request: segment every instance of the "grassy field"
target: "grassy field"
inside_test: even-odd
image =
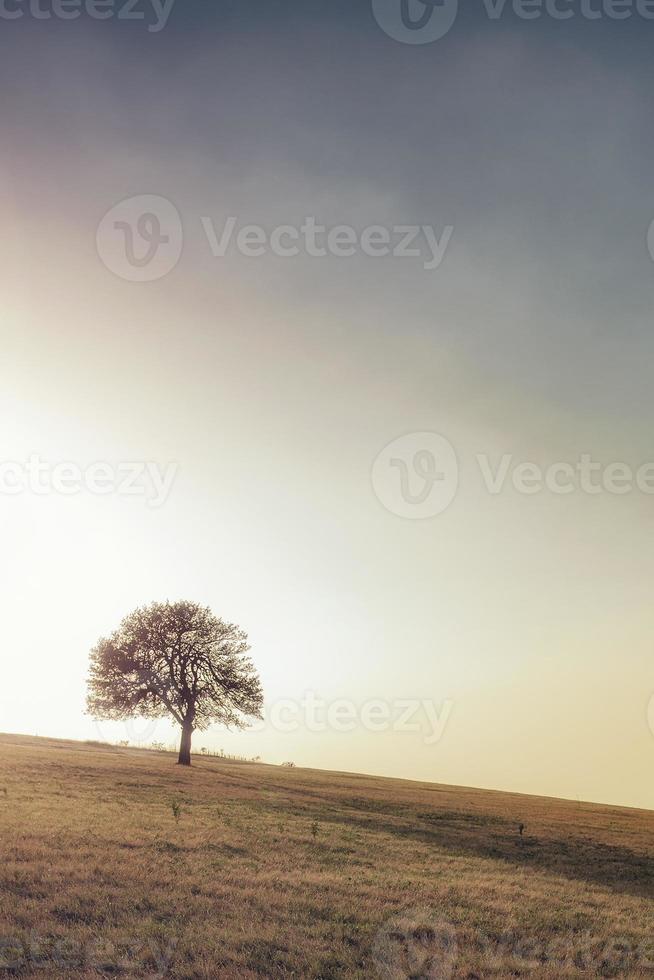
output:
[[[0,976],[76,977],[283,978],[436,978],[612,976],[654,976],[654,813],[467,789],[197,757],[191,770],[180,769],[169,754],[0,735]]]

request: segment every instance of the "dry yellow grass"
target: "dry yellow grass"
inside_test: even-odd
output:
[[[651,852],[654,813],[361,776],[196,758],[192,770],[179,769],[169,754],[0,735],[0,974],[38,977],[165,976],[180,978],[427,978],[619,976],[642,977],[654,975],[654,894]]]

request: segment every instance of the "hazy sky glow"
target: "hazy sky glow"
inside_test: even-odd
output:
[[[23,465],[34,454],[50,464],[175,464],[177,476],[162,507],[127,493],[0,493],[3,549],[3,638],[0,730],[96,739],[99,729],[83,714],[88,649],[136,605],[156,599],[196,598],[248,631],[270,713],[282,701],[349,699],[359,712],[352,732],[305,720],[293,732],[270,726],[244,735],[212,730],[195,743],[283,762],[654,807],[654,740],[647,709],[654,689],[653,494],[645,492],[519,492],[512,481],[514,464],[573,464],[586,454],[603,467],[654,462],[652,366],[654,267],[646,239],[654,213],[652,95],[654,20],[522,19],[509,9],[492,21],[481,3],[463,8],[449,34],[429,45],[402,44],[382,31],[367,2],[177,1],[163,30],[151,33],[141,21],[38,19],[30,14],[0,24],[3,303],[0,462]],[[218,236],[230,215],[242,226],[300,228],[308,216],[329,227],[453,229],[439,267],[425,270],[426,244],[420,257],[311,255],[213,256],[206,232],[209,220]],[[175,268],[154,282],[130,282],[108,269],[96,247],[97,226],[115,204],[141,194],[170,200],[181,217],[184,244]],[[446,511],[420,521],[387,510],[370,475],[377,455],[399,436],[438,432],[455,448],[459,489]],[[440,738],[361,724],[361,706],[379,699],[395,713],[398,700],[429,700],[446,723]],[[485,487],[477,456],[487,457],[494,473],[506,453],[512,457],[505,488],[495,495]],[[163,722],[151,739],[171,742],[175,730]],[[121,726],[102,726],[101,737],[128,738]]]

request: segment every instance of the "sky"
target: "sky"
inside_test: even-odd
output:
[[[0,517],[3,547],[0,731],[91,739],[173,742],[173,725],[100,724],[84,714],[88,651],[135,607],[155,600],[196,599],[247,630],[265,693],[266,722],[243,734],[215,728],[195,736],[195,745],[263,760],[654,808],[654,548],[653,332],[654,220],[652,92],[654,23],[635,2],[621,21],[609,0],[551,4],[532,20],[512,4],[444,4],[420,30],[403,25],[399,0],[176,1],[164,16],[160,4],[91,6],[6,2],[0,9],[1,173]],[[414,22],[430,12],[419,0],[409,0]]]

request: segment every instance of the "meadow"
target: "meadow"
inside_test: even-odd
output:
[[[471,789],[194,756],[191,769],[177,767],[170,753],[5,735],[0,736],[0,976],[234,978],[437,978],[617,976],[654,976],[654,813]]]

